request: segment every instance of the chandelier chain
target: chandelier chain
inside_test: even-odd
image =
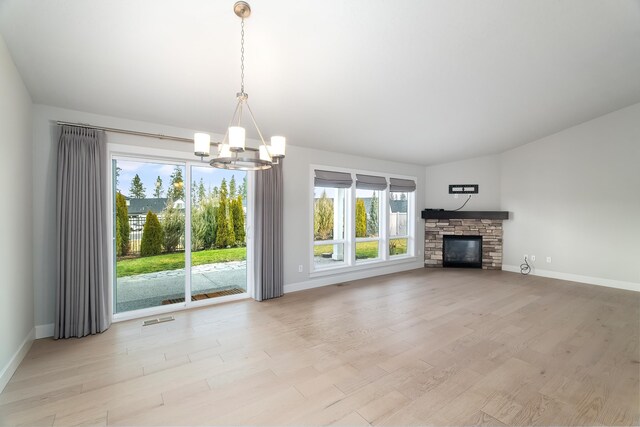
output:
[[[241,93],[244,94],[244,17],[241,21]]]

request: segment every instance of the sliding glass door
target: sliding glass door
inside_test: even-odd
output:
[[[169,161],[113,156],[113,252],[114,256],[113,289],[114,314],[130,313],[139,310],[140,316],[163,310],[188,306],[203,300],[211,300],[234,295],[240,296],[247,293],[246,205],[247,195],[247,177],[245,172],[227,172],[187,161]]]
[[[185,192],[184,183],[185,165],[153,161],[116,159],[113,162],[115,195],[114,242],[115,266],[114,313],[118,313],[170,304],[184,298],[185,268]]]
[[[231,295],[247,293],[247,274],[246,261],[247,257],[246,238],[246,221],[247,179],[246,172],[215,169],[208,166],[191,166],[192,188],[191,211],[191,298],[195,301]]]

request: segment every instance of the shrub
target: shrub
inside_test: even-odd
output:
[[[164,238],[163,234],[163,230],[157,216],[153,212],[149,211],[147,214],[142,236],[140,254],[143,257],[157,255],[161,253]]]
[[[220,187],[219,204],[217,211],[216,220],[217,226],[216,233],[215,246],[219,248],[223,248],[234,245],[236,240],[234,235],[233,222],[229,215],[228,194],[226,180],[223,179]]]
[[[238,195],[235,199],[231,201],[231,216],[233,225],[236,244],[241,246],[245,245],[246,234],[245,231],[244,214],[242,206],[242,196]]]
[[[366,237],[367,231],[367,221],[366,208],[363,199],[358,198],[356,202],[356,237]]]
[[[117,234],[121,238],[116,237],[116,243],[119,249],[117,250],[118,256],[128,255],[129,249],[129,234],[130,232],[128,216],[128,210],[125,196],[118,192],[116,195],[116,222],[120,221],[120,230],[116,229]]]
[[[174,252],[183,240],[184,239],[185,223],[185,219],[184,214],[181,210],[174,208],[172,200],[169,199],[162,216],[162,226],[164,234],[164,248],[166,252]]]
[[[118,257],[122,256],[122,243],[121,228],[121,224],[120,219],[117,215],[116,218],[116,233],[115,231],[116,239],[116,256]]]
[[[194,206],[192,210],[192,251],[214,248],[216,239],[218,199],[210,194],[203,197],[199,200],[198,206]]]
[[[224,248],[235,244],[235,238],[232,221],[231,222],[228,213],[227,198],[221,196],[218,208],[216,214],[216,220],[217,226],[216,231],[215,246],[219,248]]]
[[[328,198],[326,192],[324,189],[321,196],[314,204],[314,236],[315,240],[328,240],[333,238],[334,217],[333,200]]]
[[[379,224],[378,220],[379,208],[379,203],[378,198],[374,190],[372,197],[368,216],[367,221],[367,232],[368,236],[374,236],[378,235],[379,231]]]

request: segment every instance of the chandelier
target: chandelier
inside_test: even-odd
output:
[[[248,95],[244,90],[244,20],[250,16],[251,12],[249,4],[243,1],[239,1],[234,4],[234,12],[241,20],[241,71],[240,78],[241,84],[240,91],[236,95],[236,107],[227,130],[222,141],[217,144],[218,151],[216,156],[210,161],[210,165],[217,168],[235,170],[263,170],[271,168],[273,164],[278,164],[280,159],[285,157],[286,138],[282,136],[274,136],[270,139],[271,144],[267,145],[259,128],[248,102]],[[261,143],[258,149],[245,147],[245,128],[240,125],[245,109],[248,114],[259,136]],[[204,133],[194,133],[194,154],[202,158],[210,156],[211,135]]]

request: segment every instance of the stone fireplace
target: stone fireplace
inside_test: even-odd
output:
[[[482,269],[502,270],[502,252],[503,220],[508,219],[508,212],[496,211],[454,211],[424,210],[421,215],[425,221],[425,238],[424,259],[425,267],[436,268],[443,267],[443,236],[447,235],[470,236],[480,236],[482,240]]]

